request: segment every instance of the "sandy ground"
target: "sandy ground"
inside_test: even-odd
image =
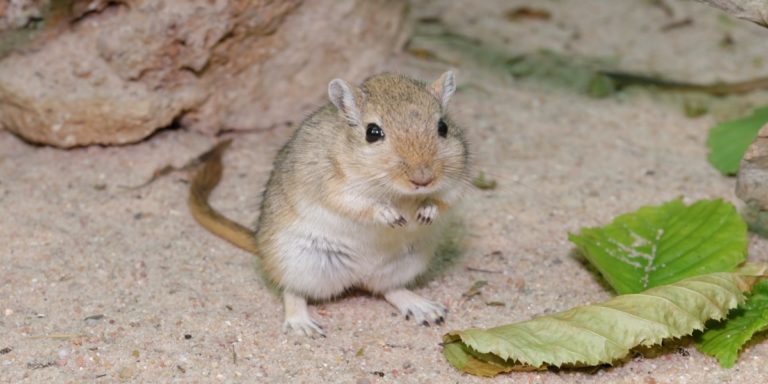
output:
[[[328,330],[328,338],[315,340],[281,334],[281,302],[257,277],[252,256],[203,231],[191,218],[185,206],[188,174],[174,173],[138,190],[123,188],[144,182],[155,170],[169,163],[180,165],[208,148],[216,139],[180,130],[162,132],[143,143],[119,148],[88,148],[66,151],[30,145],[0,131],[0,347],[0,382],[212,382],[473,383],[496,382],[553,383],[617,382],[622,383],[741,383],[765,381],[768,376],[768,342],[749,345],[734,369],[723,369],[684,341],[653,357],[638,355],[619,366],[592,371],[552,371],[513,374],[486,379],[463,375],[449,366],[441,354],[440,336],[451,329],[494,326],[605,299],[611,295],[603,282],[574,255],[566,233],[607,222],[615,215],[682,196],[689,200],[720,197],[733,201],[734,179],[720,176],[706,161],[705,137],[714,117],[686,118],[680,108],[643,93],[595,99],[555,87],[516,80],[457,52],[441,52],[460,70],[461,90],[453,101],[453,113],[471,137],[477,168],[499,181],[496,190],[474,192],[460,209],[463,225],[459,256],[446,263],[418,292],[450,307],[450,315],[445,326],[425,328],[403,320],[385,301],[357,293],[312,309]],[[453,30],[517,54],[547,48],[566,54],[616,58],[622,68],[663,73],[682,80],[705,81],[754,77],[766,73],[761,61],[768,30],[722,19],[717,12],[691,2],[673,2],[674,16],[648,1],[541,1],[425,2],[413,7],[415,16],[440,16]],[[271,168],[271,159],[293,128],[280,127],[268,132],[239,134],[225,158],[226,176],[212,200],[224,213],[246,224],[258,216],[259,193]],[[388,68],[424,77],[437,76],[448,64],[400,55],[387,62]],[[506,9],[529,3],[551,10],[553,20],[509,22],[502,17]],[[768,261],[768,242],[752,238],[750,259]],[[463,300],[462,293],[478,280],[488,281],[480,296]],[[690,16],[694,24],[661,33],[664,24]],[[728,34],[736,43],[724,49],[719,42]],[[467,270],[480,267],[493,273]]]

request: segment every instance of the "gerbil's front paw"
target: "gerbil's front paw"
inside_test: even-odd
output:
[[[294,316],[294,317],[286,319],[283,325],[283,332],[306,336],[314,338],[315,337],[324,337],[326,336],[321,325],[320,325],[310,317],[306,316]]]
[[[447,310],[443,305],[424,298],[406,289],[400,289],[388,292],[384,295],[386,300],[399,309],[401,313],[405,316],[406,320],[414,319],[416,323],[426,326],[433,324],[439,325],[444,323],[447,314]]]
[[[384,204],[377,206],[374,215],[376,220],[391,227],[402,226],[406,225],[407,221],[406,221],[405,217],[396,210],[390,206]]]
[[[433,204],[429,203],[420,207],[417,211],[417,216],[416,214],[417,219],[420,223],[425,225],[430,224],[437,218],[438,214],[438,207]]]

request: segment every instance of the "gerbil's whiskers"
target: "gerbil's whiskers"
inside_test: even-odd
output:
[[[377,174],[370,177],[360,179],[348,184],[344,188],[344,192],[353,192],[361,194],[365,196],[377,198],[384,195],[386,191],[382,191],[382,189],[388,189],[387,183],[385,182],[388,177],[388,173],[380,173],[382,174]]]

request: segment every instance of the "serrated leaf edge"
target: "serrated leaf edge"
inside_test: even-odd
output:
[[[693,325],[685,330],[678,331],[666,324],[606,305],[620,298],[642,294],[630,294],[618,296],[606,302],[593,305],[612,309],[630,317],[646,322],[659,324],[668,329],[669,331],[653,339],[640,341],[635,345],[624,345],[592,331],[597,336],[620,346],[621,355],[609,356],[605,358],[590,358],[585,355],[585,359],[573,361],[559,361],[555,359],[546,360],[533,358],[504,337],[494,335],[498,342],[493,345],[481,345],[471,334],[475,332],[485,332],[492,333],[497,327],[486,330],[474,328],[463,331],[456,331],[446,334],[444,338],[446,343],[457,342],[462,342],[469,348],[481,354],[493,354],[509,362],[513,367],[516,361],[528,367],[559,366],[566,364],[585,365],[610,364],[615,360],[626,356],[630,349],[640,345],[648,346],[657,344],[666,339],[689,335],[695,331],[704,329],[705,322],[710,319],[720,320],[724,318],[730,310],[734,308],[744,300],[743,289],[749,289],[750,284],[737,275],[728,273],[715,273],[689,278],[673,284],[658,287],[647,290],[642,295],[655,299],[661,299],[671,302],[668,298],[654,295],[649,295],[650,291],[676,286],[680,283],[697,282],[713,285],[717,289],[731,295],[731,299],[727,301],[722,309],[708,297],[705,298],[715,307],[715,316],[700,319],[686,310],[676,305],[682,311],[697,320],[691,322]],[[544,318],[554,318],[563,321],[556,316],[562,316],[589,306],[581,306],[553,315],[539,317],[516,324],[521,328],[528,322],[540,320]],[[502,350],[499,343],[503,341],[508,345],[507,349],[517,351],[519,355],[515,356]],[[709,277],[725,281],[724,285],[715,284],[700,280]],[[725,278],[726,274],[733,278]]]

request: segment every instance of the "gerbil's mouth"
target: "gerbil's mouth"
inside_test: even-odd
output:
[[[433,193],[439,189],[439,182],[435,180],[427,184],[421,185],[410,182],[402,183],[396,183],[396,187],[402,194],[409,195],[420,195]]]
[[[432,181],[428,182],[430,183],[424,184],[420,184],[412,183],[411,186],[413,190],[418,191],[431,191],[436,183]]]
[[[430,177],[429,178],[423,179],[417,179],[411,178],[410,181],[411,183],[416,189],[428,187],[429,185],[433,183],[434,179]]]

